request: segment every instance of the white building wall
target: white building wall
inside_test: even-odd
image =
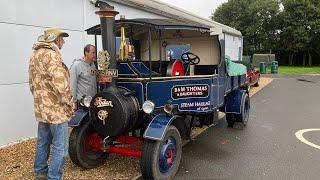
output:
[[[47,27],[60,27],[69,33],[70,37],[68,37],[62,51],[62,56],[67,66],[70,66],[74,58],[78,58],[82,56],[83,48],[85,44],[94,42],[94,38],[87,36],[84,30],[99,23],[99,17],[94,13],[97,9],[86,0],[0,0],[0,56],[1,54],[0,78],[0,146],[26,138],[36,136],[36,123],[34,119],[33,108],[33,99],[28,87],[28,64],[31,53],[31,48],[36,39],[43,31]],[[119,13],[125,15],[127,19],[136,18],[165,18],[158,15],[139,10],[119,4],[111,3]]]

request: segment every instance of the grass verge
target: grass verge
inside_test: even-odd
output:
[[[281,74],[320,74],[320,66],[313,66],[309,67],[299,66],[279,66],[278,73]],[[270,67],[267,68],[267,73],[270,73],[271,71]]]

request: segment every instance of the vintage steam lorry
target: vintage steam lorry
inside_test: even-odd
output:
[[[99,92],[93,97],[84,97],[81,103],[82,107],[77,111],[69,124],[73,127],[70,137],[69,154],[73,163],[84,168],[93,168],[104,163],[109,154],[113,153],[140,158],[141,172],[144,179],[172,179],[177,171],[180,163],[182,152],[182,141],[190,138],[192,126],[212,125],[218,109],[226,113],[227,124],[232,127],[236,123],[246,125],[249,118],[250,104],[248,92],[241,88],[246,86],[245,81],[245,72],[243,75],[229,76],[227,72],[224,50],[225,41],[222,34],[211,35],[209,27],[193,23],[189,24],[167,19],[122,19],[115,21],[115,17],[118,13],[109,4],[100,5],[100,10],[95,13],[99,15],[101,24],[88,29],[87,33],[95,36],[95,40],[100,34],[102,39],[102,50],[98,54],[97,64],[98,68],[97,74],[99,83]],[[122,36],[117,42],[116,36]],[[127,146],[127,144],[134,145],[135,148]],[[191,50],[198,53],[194,55]]]

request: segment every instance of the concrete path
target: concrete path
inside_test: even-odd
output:
[[[314,75],[305,75],[301,76],[293,75],[273,75],[273,82],[251,98],[251,114],[248,126],[244,130],[240,130],[228,128],[224,119],[217,126],[210,128],[193,141],[184,146],[182,160],[179,171],[175,179],[245,179],[319,179],[320,173],[320,149],[316,148],[320,145],[320,76]]]

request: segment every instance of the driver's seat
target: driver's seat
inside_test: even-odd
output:
[[[171,61],[168,65],[167,69],[166,74],[167,77],[178,76],[185,76],[186,73],[184,65],[182,61],[180,60],[173,60],[175,61]]]

